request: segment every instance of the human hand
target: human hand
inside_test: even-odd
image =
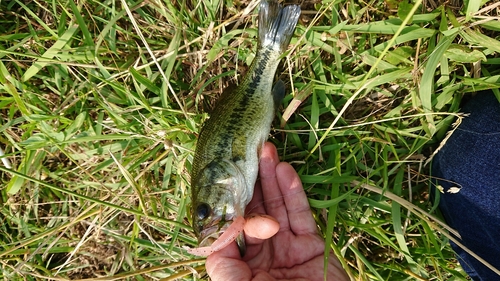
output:
[[[263,240],[253,237],[259,237],[259,229],[266,229],[265,220],[262,221],[263,226],[252,230],[245,228],[245,235],[247,250],[245,256],[241,258],[236,243],[232,243],[223,249],[212,254],[207,258],[206,267],[208,273],[213,281],[223,280],[323,280],[324,273],[324,255],[325,241],[318,234],[315,222],[298,174],[288,163],[280,163],[276,149],[271,143],[265,143],[263,148],[259,167],[260,181],[256,185],[253,199],[247,207],[247,211],[260,214],[267,214],[275,218],[280,223],[280,231],[270,239]],[[330,252],[327,271],[327,280],[349,280],[337,257]]]

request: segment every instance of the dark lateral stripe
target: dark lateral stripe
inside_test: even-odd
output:
[[[245,90],[245,93],[250,96],[254,95],[255,90],[258,86],[262,77],[264,71],[269,60],[271,50],[267,49],[265,49],[259,54],[258,55],[260,56],[256,62],[256,64],[257,64],[253,70],[253,71],[254,72],[249,74],[253,76],[253,79]]]
[[[261,52],[256,59],[255,63],[256,63],[255,67],[251,67],[251,72],[247,74],[253,78],[246,88],[244,89],[245,93],[238,103],[237,107],[234,108],[229,118],[229,125],[228,127],[229,131],[235,131],[239,128],[237,124],[244,120],[245,115],[249,109],[252,98],[261,80],[267,65],[270,56],[271,50],[267,49]]]
[[[242,97],[238,100],[237,105],[233,109],[226,123],[226,130],[217,143],[214,143],[216,154],[224,154],[228,152],[228,149],[231,149],[233,140],[235,135],[240,133],[241,130],[246,131],[244,123],[251,121],[252,118],[259,118],[259,116],[255,116],[255,107],[261,107],[255,99],[254,95],[261,81],[268,64],[272,50],[268,49],[260,51],[254,61],[255,65],[252,65],[248,73],[246,78],[251,80],[244,89],[237,88],[235,91],[244,91]]]

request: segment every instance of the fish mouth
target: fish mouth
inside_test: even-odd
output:
[[[220,220],[218,223],[214,223],[210,226],[202,230],[200,233],[198,241],[199,243],[199,247],[210,247],[229,227],[233,222],[232,220],[226,220],[222,226],[220,226]],[[246,245],[243,233],[240,233],[236,239],[236,241],[241,257],[245,256],[246,249]]]
[[[224,233],[229,226],[232,222],[233,221],[226,221],[221,227],[218,221],[213,223],[212,224],[212,225],[203,229],[200,233],[198,241],[199,243],[199,247],[206,247],[211,246],[213,242],[214,242],[219,238],[222,233]]]

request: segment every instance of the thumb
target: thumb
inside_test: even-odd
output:
[[[206,264],[206,269],[208,274],[213,281],[239,280],[245,281],[249,281],[252,277],[252,273],[246,262],[242,261],[236,243],[232,243],[219,251],[215,252],[207,257]]]

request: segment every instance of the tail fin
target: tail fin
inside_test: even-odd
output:
[[[289,5],[283,8],[276,0],[262,0],[260,5],[259,18],[259,46],[269,48],[280,52],[284,52],[287,49],[296,26],[301,11],[299,6],[295,5]]]

